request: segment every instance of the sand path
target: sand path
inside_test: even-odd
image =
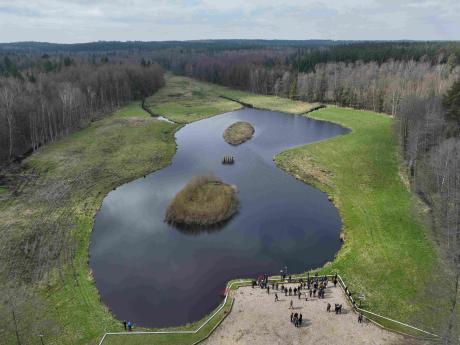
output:
[[[400,335],[382,329],[369,322],[358,323],[358,316],[347,303],[346,298],[339,286],[335,287],[329,285],[324,299],[312,298],[305,302],[305,295],[299,300],[297,296],[286,296],[278,290],[279,302],[274,302],[275,292],[270,288],[270,294],[258,287],[254,288],[246,287],[238,289],[235,293],[235,300],[232,311],[219,327],[215,331],[203,344],[210,345],[255,345],[278,344],[282,345],[319,344],[354,344],[373,344],[377,345],[386,344],[401,344],[412,343],[412,341]],[[291,312],[302,313],[304,322],[298,329],[290,321]],[[343,305],[343,313],[337,315],[333,312],[335,302]],[[326,312],[327,302],[333,306],[330,313]],[[294,310],[289,309],[290,300],[293,300]],[[298,284],[289,284],[293,288]]]

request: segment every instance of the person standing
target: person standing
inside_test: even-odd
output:
[[[275,293],[275,302],[279,301],[279,299],[277,293]]]
[[[123,320],[123,324],[125,332],[127,329],[127,324],[126,320]]]
[[[290,305],[289,309],[293,309],[293,300],[291,300],[290,303]]]
[[[330,312],[331,308],[331,304],[329,302],[327,305],[327,312]]]

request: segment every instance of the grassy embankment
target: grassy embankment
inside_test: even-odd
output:
[[[302,114],[307,113],[317,108],[320,104],[318,103],[308,103],[299,101],[295,101],[285,98],[271,96],[259,95],[221,87],[219,90],[220,94],[247,104],[250,104],[256,108],[290,113],[297,114]]]
[[[45,283],[35,287],[45,304],[30,313],[30,319],[51,320],[51,326],[37,331],[45,334],[46,344],[93,344],[107,331],[121,331],[121,326],[100,302],[87,265],[89,238],[95,214],[106,194],[116,186],[169,164],[175,149],[173,134],[179,126],[150,119],[137,105],[132,105],[103,120],[93,123],[90,127],[43,148],[24,162],[24,175],[34,175],[19,190],[19,196],[10,196],[0,204],[0,227],[3,237],[0,253],[29,267],[32,262],[24,262],[22,253],[11,251],[34,236],[31,232],[33,222],[40,222],[42,242],[57,240],[46,232],[48,224],[59,224],[61,218],[66,218],[65,225],[74,236],[74,259],[59,273],[52,269]],[[343,218],[347,240],[336,261],[326,269],[339,271],[355,291],[365,291],[368,305],[375,310],[407,321],[413,312],[422,309],[418,295],[429,277],[435,261],[434,253],[422,227],[417,224],[410,210],[410,195],[399,180],[395,144],[391,135],[389,118],[375,114],[343,109],[325,109],[312,116],[341,123],[355,130],[352,134],[291,150],[277,157],[277,164],[308,182],[313,182],[333,195]],[[300,113],[308,111],[312,106],[305,103],[248,94],[179,77],[168,77],[167,86],[148,100],[152,110],[178,122],[184,123],[239,108],[239,104],[219,98],[219,93],[234,97],[263,108]],[[158,344],[191,344],[205,335],[218,322],[218,317],[198,334],[177,336],[165,335],[150,337],[108,337],[106,344],[143,344],[154,341]],[[31,344],[39,344],[39,339],[32,339],[28,333]],[[13,343],[15,335],[11,334],[6,343]],[[188,325],[180,329],[191,329],[196,325]]]
[[[167,208],[165,219],[168,223],[172,223],[187,226],[208,226],[217,224],[228,219],[237,211],[239,203],[235,188],[230,185],[224,183],[216,177],[211,176],[198,176],[191,179],[175,196]]]
[[[254,129],[250,123],[246,122],[239,121],[231,125],[224,131],[223,136],[227,143],[234,145],[239,145],[253,137]]]
[[[184,124],[209,117],[221,113],[239,109],[242,107],[237,103],[219,97],[225,88],[215,85],[207,83],[201,83],[190,79],[172,75],[168,75],[167,80],[167,86],[161,89],[155,94],[146,100],[146,105],[153,113],[164,116],[175,122]]]
[[[164,116],[175,122],[184,124],[209,117],[222,112],[240,109],[241,105],[235,102],[219,97],[224,96],[251,104],[258,108],[299,114],[308,112],[319,105],[296,101],[278,97],[258,95],[231,89],[217,85],[203,82],[199,82],[188,78],[178,76],[168,75],[167,87],[160,90],[154,95],[147,99],[146,105],[153,113]]]
[[[329,107],[309,114],[312,118],[335,122],[352,129],[352,133],[309,145],[292,149],[278,155],[275,160],[276,164],[299,179],[316,186],[331,195],[342,217],[346,242],[332,263],[324,267],[323,272],[339,272],[355,296],[364,292],[366,308],[386,316],[407,322],[414,322],[429,329],[439,321],[439,314],[433,314],[430,309],[432,303],[438,306],[446,301],[436,296],[425,297],[426,286],[434,283],[439,261],[426,229],[419,220],[421,210],[418,201],[414,200],[399,176],[397,145],[392,132],[392,119],[386,115],[348,109]],[[394,324],[383,322],[394,328]],[[409,329],[399,328],[405,332]]]

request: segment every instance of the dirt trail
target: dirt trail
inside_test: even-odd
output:
[[[358,315],[351,310],[341,289],[332,287],[327,287],[325,299],[312,298],[305,302],[305,295],[299,300],[297,296],[286,296],[278,290],[279,302],[274,302],[275,292],[271,288],[269,295],[264,289],[247,287],[238,289],[235,293],[235,300],[232,312],[216,330],[204,344],[209,345],[263,345],[270,344],[289,345],[312,344],[340,344],[344,345],[373,344],[403,344],[410,340],[397,334],[386,331],[368,322],[358,323]],[[290,322],[291,312],[302,313],[304,321],[301,327],[297,328]],[[336,315],[333,310],[335,303],[343,304],[343,313]],[[327,302],[332,305],[331,312],[326,312]],[[292,299],[295,310],[289,310],[289,304]],[[298,284],[290,284],[293,288]]]

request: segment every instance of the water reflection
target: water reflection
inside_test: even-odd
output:
[[[177,230],[186,235],[196,236],[205,233],[211,234],[222,230],[231,220],[238,213],[236,213],[230,218],[215,224],[205,226],[191,225],[179,223],[169,224],[171,228]]]
[[[274,274],[287,264],[291,273],[319,266],[332,259],[340,246],[339,235],[341,223],[338,213],[325,194],[297,180],[275,167],[272,156],[286,149],[348,132],[335,124],[310,120],[303,117],[252,109],[243,109],[187,125],[175,134],[178,148],[170,166],[120,187],[108,194],[96,219],[91,238],[90,265],[102,299],[119,319],[130,320],[141,326],[157,327],[178,325],[198,320],[213,310],[221,300],[220,295],[227,281],[239,277],[252,277],[263,273]],[[237,186],[240,205],[239,212],[226,223],[215,229],[177,230],[163,222],[166,208],[176,193],[194,176],[213,173],[227,183]],[[253,139],[237,147],[225,143],[222,132],[235,121],[248,121],[256,128]],[[221,161],[223,155],[235,156],[235,165],[222,165]]]

